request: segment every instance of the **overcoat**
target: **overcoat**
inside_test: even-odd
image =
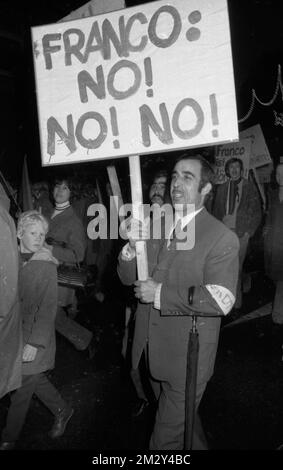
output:
[[[83,262],[86,246],[86,238],[83,223],[77,215],[71,205],[59,214],[58,214],[53,218],[51,218],[54,208],[49,213],[45,214],[49,222],[49,230],[46,236],[55,240],[59,245],[54,244],[52,252],[54,257],[61,263],[64,263],[72,265]],[[75,290],[64,286],[58,286],[58,302],[60,306],[67,306],[73,303],[74,295]],[[66,246],[60,246],[60,243],[66,244]]]
[[[33,260],[31,259],[21,267],[19,277],[19,291],[21,306],[21,311],[23,326],[23,336],[24,344],[29,344],[38,348],[35,359],[31,362],[23,362],[23,375],[30,375],[37,374],[53,368],[54,366],[56,348],[55,331],[55,320],[57,309],[57,271],[56,264],[51,261]]]
[[[83,261],[86,247],[86,238],[82,222],[75,212],[71,205],[61,213],[56,215],[55,217],[51,219],[52,212],[44,214],[48,219],[49,223],[49,230],[47,236],[52,238],[58,242],[64,242],[67,246],[65,247],[54,245],[52,253],[54,257],[58,259],[58,261],[72,264]]]
[[[22,333],[18,294],[18,251],[15,225],[13,220],[4,206],[0,194],[0,398],[8,392],[17,388],[21,385],[22,365]]]
[[[149,240],[147,246],[149,274],[156,281],[162,283],[161,296],[161,311],[157,310],[150,304],[139,303],[137,308],[135,333],[132,350],[132,368],[137,368],[141,354],[147,342],[149,343],[149,364],[153,377],[159,380],[166,380],[170,377],[184,377],[186,372],[187,353],[189,334],[191,327],[191,318],[183,315],[187,313],[199,312],[216,314],[216,317],[203,317],[198,320],[198,328],[200,344],[200,349],[198,373],[199,380],[206,382],[212,375],[219,334],[221,310],[202,286],[208,284],[224,286],[235,296],[238,274],[238,257],[239,243],[236,235],[203,208],[201,212],[196,215],[194,226],[188,225],[186,230],[192,229],[194,241],[190,249],[182,250],[176,250],[176,239],[167,248],[167,240]],[[123,261],[120,254],[118,268],[118,273],[122,282],[127,285],[131,285],[136,279],[136,260],[128,261]],[[190,286],[196,286],[193,306],[189,307],[188,300],[188,290]],[[212,352],[209,356],[202,354],[208,342],[212,347]]]
[[[241,238],[246,233],[248,233],[250,237],[253,236],[261,221],[262,217],[262,211],[260,195],[257,189],[252,181],[244,179],[243,184],[241,200],[237,211],[235,233]],[[212,212],[215,217],[221,221],[222,221],[226,213],[226,205],[228,194],[228,189],[229,185],[228,182],[220,184],[215,187],[215,195],[212,204]]]

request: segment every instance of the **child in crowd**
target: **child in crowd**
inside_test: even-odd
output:
[[[8,411],[7,422],[2,434],[1,450],[13,449],[24,424],[25,420],[33,394],[35,394],[55,416],[54,424],[49,434],[52,439],[63,435],[66,426],[74,411],[63,399],[57,390],[48,379],[45,372],[54,367],[56,346],[55,331],[55,319],[57,308],[57,267],[58,261],[52,255],[49,249],[44,246],[45,236],[48,230],[48,221],[37,211],[33,210],[22,213],[18,222],[17,235],[20,245],[19,297],[20,297],[24,344],[22,356],[23,366],[22,386],[11,395],[11,403]]]

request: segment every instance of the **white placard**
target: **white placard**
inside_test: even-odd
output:
[[[204,0],[162,0],[97,16],[32,28],[33,47],[37,92],[42,161],[43,165],[62,164],[181,149],[238,140],[238,128],[228,15],[226,0],[215,0],[211,3]]]
[[[244,130],[240,132],[240,139],[247,138],[251,138],[252,146],[251,144],[251,149],[250,168],[255,168],[266,165],[272,163],[272,160],[267,146],[265,140],[260,124],[258,124]]]

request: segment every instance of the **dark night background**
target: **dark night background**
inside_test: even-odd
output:
[[[34,75],[31,48],[30,28],[41,24],[54,23],[85,3],[84,0],[42,0],[38,2],[14,2],[2,0],[0,4],[0,53],[1,57],[0,74],[0,95],[1,99],[0,118],[1,143],[0,148],[0,168],[3,174],[16,187],[19,182],[24,154],[27,154],[29,173],[32,181],[43,179],[52,173],[52,167],[42,169],[41,164]],[[238,113],[239,119],[245,116],[250,106],[253,87],[261,100],[266,101],[271,99],[275,91],[279,65],[282,61],[283,38],[282,17],[283,9],[281,0],[228,0]],[[257,123],[261,124],[272,158],[277,159],[282,152],[282,125],[275,126],[273,112],[274,108],[279,113],[283,111],[282,100],[282,90],[280,90],[273,106],[265,107],[257,104],[250,118],[239,124],[240,130]],[[71,165],[70,171],[87,171],[88,162],[81,165]],[[128,7],[143,3],[127,0]],[[105,164],[97,162],[95,169],[96,173]],[[126,164],[119,159],[118,167]],[[142,165],[147,159],[142,158]]]
[[[63,438],[54,442],[46,437],[53,417],[37,401],[31,406],[18,449],[43,450],[125,449],[129,450],[146,449],[145,438],[152,423],[152,411],[138,421],[132,421],[128,405],[133,398],[133,390],[121,363],[121,342],[123,334],[124,308],[120,284],[113,290],[114,268],[107,279],[109,288],[105,302],[101,305],[94,301],[83,304],[78,318],[80,322],[100,335],[99,349],[93,361],[87,361],[85,356],[76,350],[61,336],[57,335],[56,369],[51,372],[53,382],[73,405],[76,411]],[[283,442],[283,418],[282,397],[283,387],[282,336],[274,337],[271,333],[271,314],[222,329],[214,375],[209,383],[201,405],[201,413],[212,448],[217,450],[274,450]],[[48,179],[59,167],[42,168],[41,163],[30,30],[32,26],[56,22],[86,2],[82,0],[44,0],[20,2],[1,0],[0,5],[0,137],[0,170],[10,183],[17,188],[21,178],[23,158],[27,154],[29,173],[32,182]],[[279,65],[283,66],[283,0],[228,0],[238,113],[239,121],[245,116],[250,108],[253,88],[263,102],[273,101],[269,106],[256,105],[249,118],[238,124],[241,130],[260,123],[272,158],[276,162],[283,153],[283,90],[281,84],[277,90]],[[252,274],[252,288],[244,297],[243,315],[271,301],[274,294],[274,286],[266,278],[262,269],[262,259],[250,257],[247,267]],[[69,171],[89,173],[91,178],[105,171],[105,162],[93,162],[66,166]],[[8,407],[7,397],[0,402],[0,430],[3,425]],[[116,161],[119,178],[127,168],[127,158]],[[257,453],[263,464],[270,463],[270,457]],[[274,111],[281,116],[282,124],[275,124]],[[141,160],[143,171],[150,156],[142,156]],[[140,2],[128,0],[126,6],[133,6]],[[246,464],[247,453],[243,459],[236,463]],[[69,452],[69,459],[76,459],[76,455]],[[258,463],[252,454],[252,464]],[[230,466],[232,458],[225,460]],[[219,464],[219,452],[215,463]],[[222,461],[227,458],[224,451]]]

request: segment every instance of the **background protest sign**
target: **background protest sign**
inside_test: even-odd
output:
[[[33,49],[36,80],[42,160],[43,165],[62,164],[172,150],[238,140],[238,129],[227,5],[225,0],[215,0],[211,3],[204,0],[162,0],[97,16],[32,28]]]
[[[228,179],[225,170],[225,166],[227,162],[232,158],[238,158],[242,160],[244,169],[243,177],[246,179],[248,178],[249,170],[249,165],[251,149],[251,138],[245,138],[236,143],[224,145],[220,145],[216,146],[215,151],[215,165],[216,183],[219,184],[225,183]]]
[[[272,163],[272,160],[267,146],[265,140],[260,124],[258,124],[244,130],[240,132],[240,139],[247,138],[251,138],[251,149],[250,168],[255,168]]]

